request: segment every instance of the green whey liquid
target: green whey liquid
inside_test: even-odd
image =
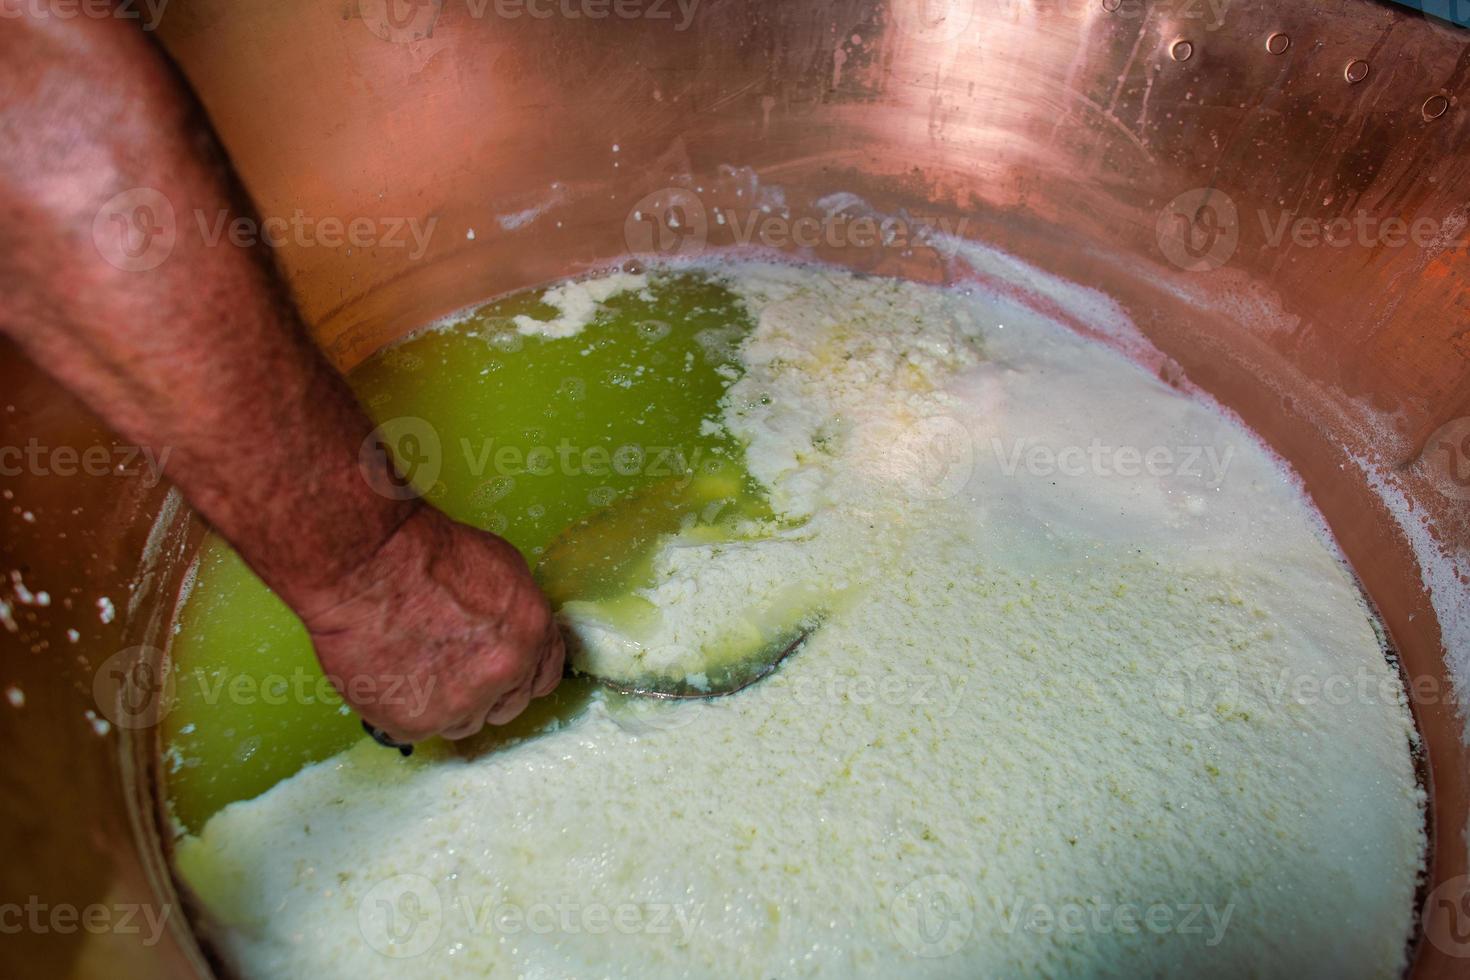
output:
[[[592,323],[571,337],[526,335],[513,318],[554,319],[557,313],[536,290],[492,302],[462,320],[418,334],[361,364],[348,379],[373,417],[404,478],[433,505],[458,520],[504,536],[523,552],[554,601],[612,599],[637,584],[660,535],[707,525],[712,534],[727,534],[735,519],[766,516],[763,496],[744,471],[739,448],[718,423],[720,399],[739,374],[735,349],[752,327],[744,307],[722,286],[701,274],[663,274],[601,303]],[[211,537],[201,553],[196,582],[180,616],[171,652],[177,694],[164,723],[169,794],[176,818],[193,832],[228,802],[254,797],[310,763],[327,758],[363,737],[359,722],[319,670],[304,626],[252,573],[224,542]],[[513,738],[548,722],[586,696],[585,686],[571,684],[497,737]]]

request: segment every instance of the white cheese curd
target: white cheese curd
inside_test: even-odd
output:
[[[647,284],[646,276],[621,273],[617,273],[599,278],[566,282],[547,291],[542,298],[543,302],[557,311],[557,315],[548,321],[524,315],[515,316],[514,321],[518,333],[525,336],[543,336],[556,339],[576,336],[593,320],[604,302],[621,293],[643,289]]]
[[[472,758],[395,755],[366,743],[221,812],[177,849],[178,868],[201,900],[210,937],[229,964],[246,977],[1300,976],[1389,977],[1403,970],[1425,841],[1411,718],[1362,598],[1288,474],[1236,423],[1126,361],[1009,300],[815,269],[750,263],[715,267],[755,315],[722,421],[741,441],[785,528],[732,547],[675,535],[662,546],[646,597],[661,615],[653,648],[675,653],[725,628],[732,595],[776,601],[789,589],[826,608],[824,623],[774,676],[730,699],[667,703],[596,696],[585,713],[540,736]],[[617,657],[615,630],[582,637]]]

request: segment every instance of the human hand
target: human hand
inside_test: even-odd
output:
[[[210,236],[186,215],[219,215],[258,229],[264,224],[183,76],[154,40],[119,18],[58,18],[38,9],[9,17],[0,41],[0,279],[5,285],[0,331],[86,403],[128,443],[151,450],[195,509],[305,621],[326,672],[365,719],[401,742],[437,734],[458,738],[517,716],[531,698],[555,688],[565,658],[561,638],[524,562],[509,544],[379,488],[381,474],[364,471],[362,447],[374,424],[312,337],[268,243],[259,236]]]
[[[487,724],[505,724],[520,714],[532,699],[552,692],[561,678],[565,656],[563,639],[547,603],[518,552],[501,538],[458,523],[429,507],[419,507],[377,552],[338,582],[297,603],[324,670],[349,703],[366,721],[398,742],[413,743],[437,734],[453,740],[470,736]]]

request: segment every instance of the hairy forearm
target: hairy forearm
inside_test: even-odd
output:
[[[10,21],[0,41],[0,296],[0,328],[128,439],[168,454],[168,474],[215,527],[232,541],[263,579],[294,605],[310,607],[327,585],[364,561],[417,506],[373,491],[359,466],[359,451],[372,426],[345,383],[310,340],[264,246],[240,247],[224,236],[210,242],[193,214],[254,215],[201,113],[164,58],[133,25],[112,20]]]

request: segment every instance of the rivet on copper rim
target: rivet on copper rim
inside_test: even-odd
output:
[[[1170,55],[1176,61],[1181,62],[1186,61],[1192,56],[1194,49],[1192,42],[1185,39],[1181,39],[1174,42],[1170,49]]]
[[[1421,110],[1423,118],[1427,121],[1438,119],[1446,113],[1450,106],[1450,100],[1444,94],[1435,94],[1426,99]]]
[[[1280,32],[1275,32],[1268,36],[1265,43],[1266,50],[1271,54],[1276,55],[1280,55],[1286,52],[1289,48],[1291,44],[1291,39],[1287,34]]]
[[[1344,70],[1344,77],[1350,83],[1357,83],[1362,81],[1369,75],[1369,66],[1368,62],[1362,59],[1354,59],[1347,64]]]

